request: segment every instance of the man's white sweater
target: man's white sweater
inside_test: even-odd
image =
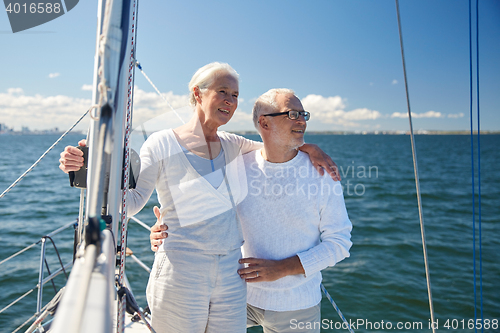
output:
[[[257,258],[279,260],[298,255],[306,274],[287,276],[272,282],[247,283],[247,303],[262,309],[276,311],[291,311],[304,309],[317,305],[321,300],[320,284],[322,279],[321,270],[338,262],[349,256],[349,250],[351,246],[350,233],[352,226],[346,211],[341,184],[332,180],[329,175],[320,176],[311,163],[307,154],[300,152],[290,161],[283,163],[271,163],[263,159],[260,150],[243,155],[247,175],[248,189],[247,197],[237,207],[242,226],[244,239],[243,256]]]

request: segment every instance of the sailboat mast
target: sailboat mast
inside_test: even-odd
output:
[[[135,59],[135,38],[136,0],[99,0],[98,13],[96,55],[94,67],[94,89],[93,98],[94,106],[87,144],[89,148],[88,160],[85,244],[80,248],[63,297],[54,321],[53,332],[113,332],[113,321],[110,317],[116,294],[114,283],[118,231],[119,223],[122,222],[122,256],[120,268],[120,281],[124,280],[123,270],[124,266],[126,227],[126,199],[128,186],[129,152],[128,142],[131,129],[132,111],[133,80]],[[125,305],[124,300],[119,307],[118,332],[123,331],[123,319]]]

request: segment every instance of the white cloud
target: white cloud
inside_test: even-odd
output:
[[[92,91],[93,86],[90,84],[84,84],[81,88],[82,90],[87,91]]]
[[[424,113],[417,113],[411,112],[412,118],[443,118],[444,116],[441,112],[429,111],[428,111]],[[408,118],[408,114],[406,113],[395,112],[389,117],[394,118]]]
[[[318,95],[311,94],[302,99],[302,103],[305,109],[318,112],[329,112],[335,110],[341,110],[345,108],[345,105],[342,100],[340,96],[329,97],[325,97]]]
[[[5,92],[0,92],[0,113],[2,117],[1,122],[16,129],[27,126],[33,129],[47,129],[58,127],[62,130],[68,128],[91,106],[91,100],[60,95],[52,96],[44,96],[39,94],[31,95],[26,94],[22,88],[10,88]],[[324,96],[311,94],[302,99],[304,108],[312,113],[309,129],[365,129],[369,130],[378,125],[372,121],[387,118],[407,118],[406,113],[395,112],[391,115],[383,115],[378,111],[367,108],[348,109],[346,100],[338,96]],[[143,125],[147,132],[168,128],[174,128],[189,120],[193,113],[188,101],[188,95],[176,95],[172,92],[164,93],[163,97],[167,100],[171,107],[155,92],[147,92],[136,86],[135,90],[133,124],[134,129],[142,130]],[[247,99],[244,106],[238,109],[229,123],[224,126],[224,130],[253,130],[250,101],[253,105],[254,99]],[[462,118],[464,113],[450,114],[442,114],[441,112],[430,111],[423,113],[413,113],[414,118]],[[87,119],[76,129],[85,130],[89,124]],[[83,85],[81,89],[86,90],[90,85]]]
[[[392,82],[392,85],[394,85],[398,84],[398,82],[395,78]]]
[[[135,85],[134,92],[134,104],[133,127],[137,128],[143,124],[148,132],[169,128],[174,128],[188,121],[191,117],[193,111],[189,104],[189,95],[176,95],[172,92],[162,93],[163,98],[155,92],[146,92]]]
[[[431,111],[427,111],[427,112],[419,114],[415,114],[415,118],[441,118],[445,116],[440,112]],[[413,112],[412,115],[413,117]]]
[[[352,121],[369,120],[379,119],[382,115],[377,111],[366,108],[360,108],[348,111],[345,110],[346,106],[343,99],[339,96],[329,97],[325,97],[318,95],[311,94],[302,99],[302,103],[305,109],[311,113],[311,120],[318,120],[323,123],[336,124],[349,127],[359,127],[361,125]]]
[[[31,96],[24,93],[23,89],[19,88],[9,88],[6,93],[0,93],[0,114],[2,114],[2,122],[13,128],[20,129],[23,125],[34,129],[50,129],[55,127],[64,128],[68,128],[88,109],[91,104],[90,99],[83,99],[60,95],[52,96],[45,96],[37,94]]]
[[[389,117],[394,118],[406,118],[408,117],[406,113],[395,112]],[[414,114],[415,113],[412,113],[412,117]]]
[[[38,94],[32,95],[25,94],[22,88],[9,88],[6,93],[0,93],[0,106],[1,122],[18,130],[23,126],[40,130],[58,127],[62,129],[69,128],[91,105],[91,100],[60,95],[52,96],[46,96]],[[138,126],[142,123],[148,122],[152,125],[159,116],[165,116],[168,124],[179,125],[183,123],[176,114],[176,112],[185,123],[189,120],[192,114],[192,108],[188,107],[188,95],[176,95],[171,92],[163,94],[164,98],[170,103],[171,107],[157,94],[152,92],[146,92],[135,86],[133,126]],[[86,129],[88,122],[84,125],[77,129]],[[86,90],[89,85],[83,85],[81,89]],[[236,116],[237,120],[243,116]],[[163,122],[161,126],[168,126]],[[175,109],[174,113],[171,108]]]
[[[60,76],[60,73],[51,73],[47,76],[52,79],[52,78],[56,78],[56,77]]]
[[[21,94],[24,92],[22,88],[8,88],[7,91],[8,95],[12,95]]]
[[[346,119],[357,120],[361,120],[376,119],[380,117],[382,117],[381,116],[380,112],[372,110],[366,108],[362,108],[360,109],[356,109],[351,111],[345,112],[344,117]]]
[[[182,107],[189,105],[189,95],[175,95],[172,91],[162,94],[163,98],[155,92],[146,92],[135,85],[134,92],[134,104],[153,109],[162,109],[166,107],[171,108],[167,105],[170,104],[174,109]]]

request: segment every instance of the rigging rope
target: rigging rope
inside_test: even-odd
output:
[[[93,106],[83,114],[66,132],[62,134],[60,138],[40,156],[40,158],[13,183],[1,194],[0,195],[0,199],[3,197],[15,187],[24,177],[36,167],[39,163],[57,144],[76,126],[86,115],[93,108]]]
[[[131,32],[131,36],[127,42],[130,43],[130,51],[128,68],[129,70],[127,84],[128,88],[126,112],[126,117],[124,139],[125,154],[124,159],[122,200],[121,215],[121,243],[119,274],[119,283],[123,283],[125,279],[125,264],[128,222],[127,215],[127,196],[129,185],[129,171],[130,151],[129,147],[132,122],[133,96],[134,90],[136,46],[137,40],[137,17],[139,1],[133,1]],[[117,332],[124,332],[125,307],[127,306],[127,298],[120,298],[117,321]]]
[[[151,231],[151,228],[146,224],[135,217],[133,216],[132,216],[129,218],[133,220],[137,223],[149,231]]]
[[[41,240],[38,241],[19,251],[5,259],[0,262],[0,266],[1,265],[11,259],[19,255],[33,247],[41,242]]]
[[[480,143],[480,107],[479,84],[479,15],[478,13],[479,9],[478,5],[479,1],[476,0],[476,75],[477,81],[476,85],[477,93],[476,91],[477,101],[477,127],[478,149],[478,215],[479,247],[479,271],[480,279],[480,304],[481,322],[484,322],[483,315],[483,304],[482,281],[482,245],[481,210],[481,173],[480,152],[481,148]],[[481,327],[481,332],[484,332],[484,324]]]
[[[44,236],[44,238],[49,239],[51,242],[58,258],[59,262],[61,266],[61,268],[67,280],[69,277],[64,267],[64,265],[60,256],[59,252],[55,243],[51,237],[49,236]],[[49,275],[51,274],[49,270]],[[48,264],[47,267],[48,269]],[[57,289],[56,292],[57,294]]]
[[[472,35],[472,5],[471,0],[469,0],[469,50],[470,64],[469,68],[470,72],[470,129],[471,151],[471,167],[472,189],[472,221],[473,249],[473,276],[474,298],[474,322],[478,322],[477,315],[477,289],[476,280],[477,282],[476,261],[476,245],[475,192],[475,180],[474,157],[474,141],[473,118],[473,95],[474,91],[473,78]],[[479,89],[479,14],[478,1],[476,0],[476,70],[477,126],[477,141],[478,149],[477,153],[478,163],[478,206],[479,258],[480,307],[481,323],[483,320],[483,306],[482,283],[482,252],[481,217],[481,189],[480,166],[480,112]],[[474,325],[475,331],[477,333],[477,325]],[[483,324],[480,331],[484,332]]]
[[[408,112],[410,131],[413,161],[414,168],[416,189],[420,223],[425,270],[426,274],[427,289],[428,293],[430,314],[432,323],[434,323],[434,313],[431,286],[429,269],[427,252],[425,234],[423,215],[419,181],[419,177],[415,144],[414,139],[410,102],[406,69],[402,33],[399,6],[399,0],[396,0],[396,7],[401,51],[406,95]],[[434,324],[431,330],[435,333]]]
[[[17,252],[5,259],[0,262],[0,265],[19,255],[33,247],[41,242],[41,240],[36,241],[38,242],[32,243],[32,244]],[[75,222],[71,222],[61,227],[42,237],[49,237],[54,235],[60,232],[73,225],[75,225]]]
[[[36,286],[30,290],[26,292],[26,293],[19,297],[15,300],[2,309],[0,310],[0,314],[2,313],[13,305],[15,304],[27,296],[37,288],[38,288],[38,285]]]
[[[17,332],[23,327],[29,323],[33,319],[37,316],[37,313],[36,313],[33,315],[22,324],[15,329],[12,333],[16,333]]]
[[[152,86],[158,94],[167,104],[170,108],[176,115],[181,121],[184,125],[185,123],[184,121],[177,112],[171,105],[168,101],[161,93],[159,90],[150,79],[143,70],[141,65],[136,59],[136,65],[147,80]]]
[[[338,314],[339,316],[346,325],[346,328],[350,331],[348,332],[354,333],[354,332],[350,325],[347,321],[338,307],[331,296],[326,289],[322,283],[320,285],[321,289],[324,293],[327,298],[330,302]]]

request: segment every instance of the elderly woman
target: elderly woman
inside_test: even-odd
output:
[[[211,63],[197,70],[189,84],[190,102],[194,109],[194,114],[189,122],[177,128],[160,131],[151,135],[141,149],[141,171],[136,188],[129,191],[128,214],[133,215],[142,209],[156,187],[160,209],[155,208],[155,213],[162,223],[168,225],[168,241],[164,242],[157,253],[147,287],[147,299],[152,312],[152,324],[157,332],[246,332],[246,285],[237,273],[241,256],[240,248],[243,242],[241,227],[236,214],[236,205],[242,201],[247,192],[240,155],[261,148],[263,144],[232,134],[218,131],[219,127],[230,120],[238,106],[239,76],[229,64]],[[60,158],[60,168],[66,172],[78,169],[82,164],[81,152],[73,147],[66,147]],[[329,170],[336,165],[315,146],[306,144],[302,149],[309,153],[314,165],[323,165]]]

